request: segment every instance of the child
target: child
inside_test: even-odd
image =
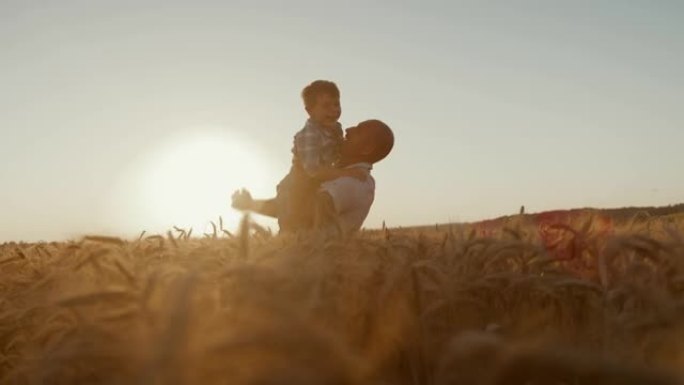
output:
[[[316,80],[304,88],[302,92],[302,98],[309,117],[302,129],[295,134],[292,152],[292,165],[290,171],[277,186],[277,207],[280,228],[285,230],[293,228],[310,228],[313,223],[312,203],[316,192],[323,181],[334,179],[344,176],[349,176],[361,179],[366,176],[358,170],[342,169],[335,168],[339,159],[341,144],[343,140],[343,131],[338,120],[341,114],[340,93],[335,83],[323,80]]]
[[[378,120],[367,120],[347,129],[345,138],[340,149],[340,159],[336,166],[350,170],[357,170],[363,178],[351,175],[355,178],[342,177],[329,180],[321,184],[308,204],[307,211],[313,216],[313,226],[308,226],[333,234],[345,235],[358,230],[362,225],[374,200],[375,182],[370,173],[373,164],[385,158],[393,148],[394,136],[391,129],[384,123]],[[262,215],[279,218],[277,198],[267,199],[253,199],[249,191],[242,189],[234,192],[231,205],[235,209],[255,212]],[[298,231],[299,227],[283,227],[281,223],[281,232]]]

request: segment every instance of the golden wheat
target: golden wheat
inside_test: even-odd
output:
[[[510,218],[494,233],[481,238],[471,225],[445,225],[423,228],[367,230],[349,239],[335,239],[318,232],[274,236],[245,217],[236,236],[224,229],[221,217],[207,237],[192,237],[192,229],[144,236],[132,241],[97,235],[62,243],[8,243],[0,245],[0,383],[113,384],[426,384],[623,383],[672,384],[684,374],[684,309],[681,300],[684,289],[684,218],[680,216],[654,217],[641,214],[618,226],[613,236],[606,237],[592,221],[550,227],[558,237],[552,245],[541,243],[533,226],[521,217]],[[552,253],[560,247],[569,252],[560,259]]]

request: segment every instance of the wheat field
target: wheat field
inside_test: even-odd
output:
[[[527,384],[677,384],[684,376],[684,215],[655,216],[637,216],[616,224],[608,234],[590,214],[580,222],[552,225],[556,240],[552,246],[540,239],[537,227],[522,216],[513,216],[485,230],[473,224],[364,231],[349,239],[334,239],[318,233],[276,236],[245,219],[237,236],[214,224],[214,233],[198,236],[183,228],[130,240],[95,235],[65,242],[0,244],[0,384],[17,384]]]

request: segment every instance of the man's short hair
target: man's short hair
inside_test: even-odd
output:
[[[381,121],[376,119],[372,119],[361,122],[357,126],[358,128],[362,128],[368,137],[368,140],[372,141],[374,145],[373,153],[369,155],[368,161],[375,163],[385,158],[389,154],[393,147],[394,143],[394,136],[392,131],[388,125]]]
[[[301,95],[305,105],[307,108],[311,107],[315,104],[318,97],[323,94],[327,94],[332,96],[336,98],[340,98],[340,92],[337,86],[334,82],[325,80],[316,80],[311,83],[305,87],[302,91]]]

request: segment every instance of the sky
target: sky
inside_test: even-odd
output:
[[[678,1],[584,0],[562,1],[311,1],[249,0],[216,1],[0,0],[0,241],[69,240],[89,233],[131,237],[142,232],[164,232],[175,225],[200,233],[220,217],[231,232],[241,216],[229,207],[230,193],[240,187],[249,188],[256,197],[270,197],[290,166],[292,138],[307,119],[300,97],[301,88],[317,78],[335,81],[341,89],[342,123],[346,127],[371,118],[382,119],[394,129],[396,143],[392,153],[374,167],[376,199],[364,226],[405,226],[478,220],[516,213],[522,204],[528,212],[570,208],[667,205],[684,201],[684,107],[684,3]],[[276,222],[258,218],[267,227]]]

